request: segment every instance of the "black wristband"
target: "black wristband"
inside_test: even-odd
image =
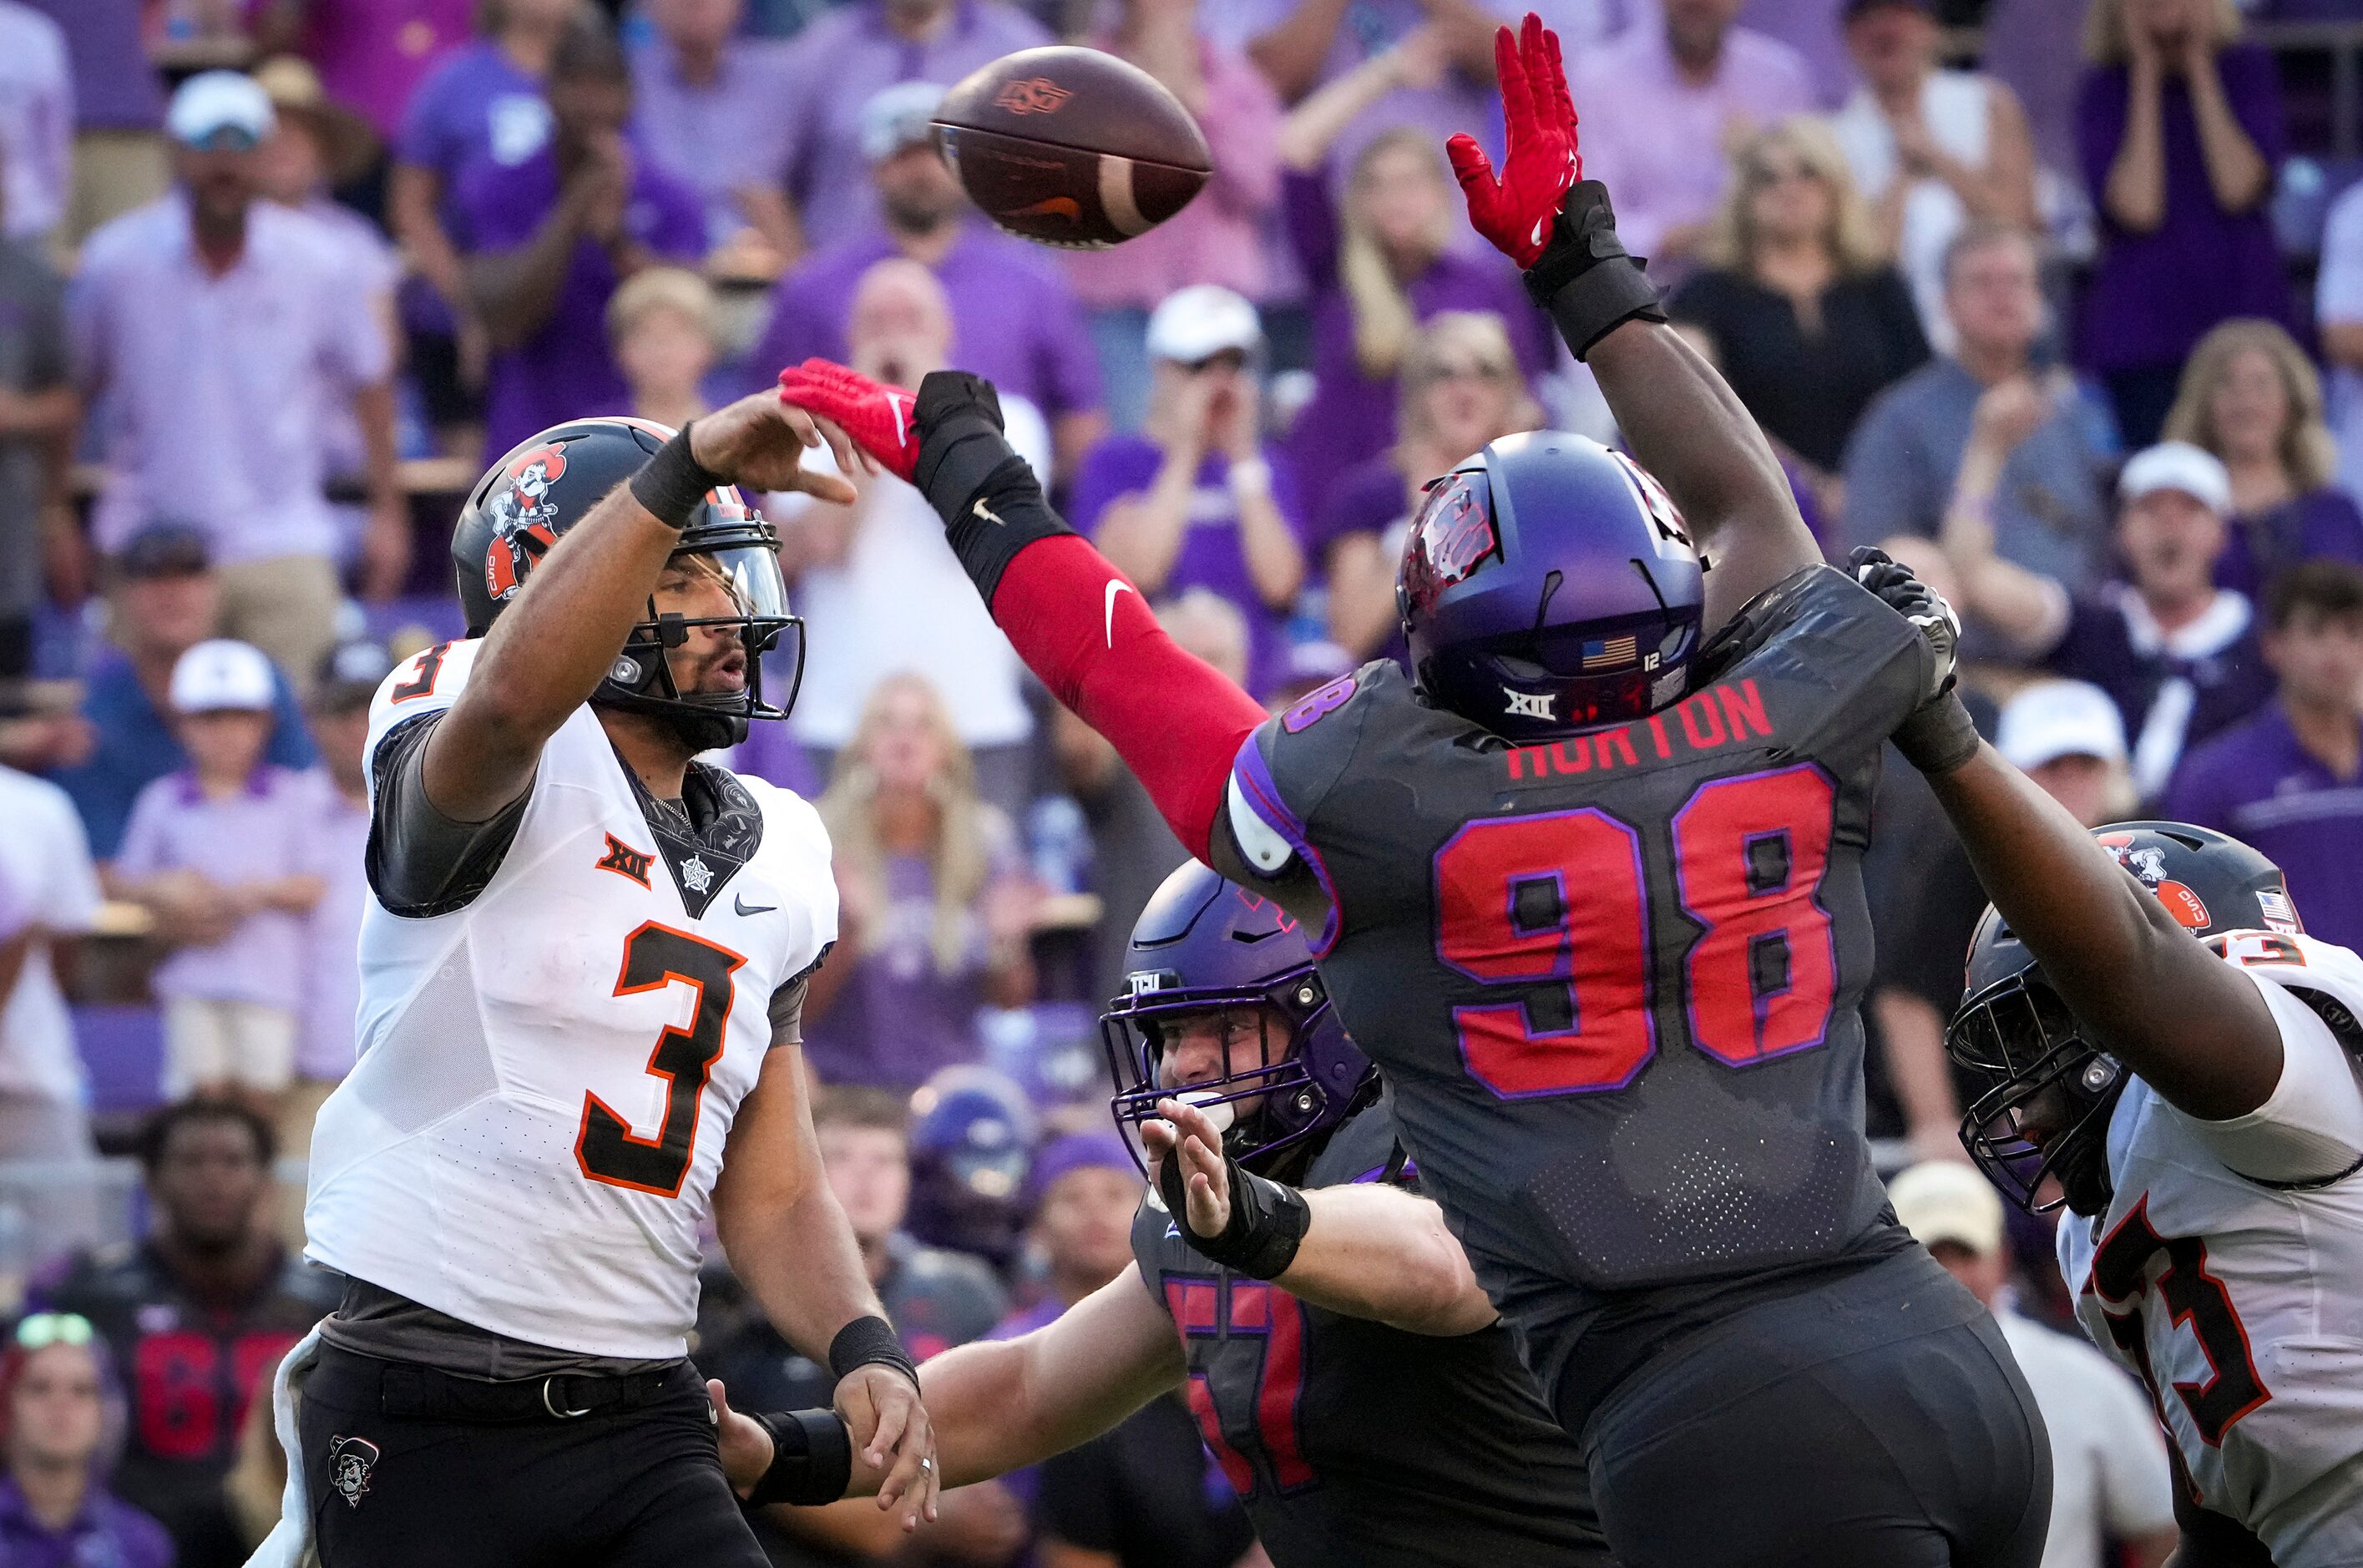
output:
[[[1310,1222],[1309,1204],[1296,1188],[1250,1173],[1226,1154],[1231,1212],[1225,1230],[1213,1238],[1200,1235],[1187,1222],[1186,1182],[1178,1155],[1168,1155],[1159,1168],[1159,1190],[1182,1239],[1208,1260],[1252,1278],[1273,1280],[1292,1264]]]
[[[851,1477],[852,1448],[849,1433],[843,1420],[829,1409],[809,1409],[750,1417],[772,1438],[774,1459],[743,1502],[745,1507],[757,1507],[781,1503],[818,1507],[842,1498]]]
[[[1613,207],[1603,183],[1586,180],[1570,188],[1557,217],[1551,239],[1542,257],[1523,276],[1529,296],[1551,317],[1578,360],[1613,328],[1635,317],[1662,323],[1666,320],[1658,289],[1646,275],[1646,259],[1631,257],[1615,232]]]
[[[883,1317],[865,1316],[848,1322],[834,1337],[828,1353],[831,1373],[840,1381],[863,1364],[884,1364],[900,1372],[916,1385],[918,1381],[916,1363],[901,1342],[891,1324]]]
[[[1891,737],[1904,758],[1925,775],[1947,773],[1967,763],[1978,751],[1980,739],[1973,719],[1958,694],[1953,681],[1948,678],[1942,691],[1913,712]]]
[[[914,483],[946,524],[948,542],[989,607],[1002,573],[1020,550],[1040,539],[1073,532],[1045,499],[1038,477],[1006,441],[997,395],[990,383],[964,372],[936,372],[924,379],[915,403],[914,420],[922,444]]]
[[[628,484],[635,500],[647,511],[676,530],[682,529],[708,493],[727,483],[698,462],[691,450],[691,427],[685,425],[634,473]]]

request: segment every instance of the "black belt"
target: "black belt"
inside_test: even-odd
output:
[[[385,1361],[324,1345],[303,1393],[327,1405],[373,1410],[388,1416],[483,1424],[503,1424],[570,1419],[643,1407],[666,1395],[685,1372],[686,1362],[627,1375],[562,1373],[542,1378],[492,1382],[465,1377],[414,1362]]]

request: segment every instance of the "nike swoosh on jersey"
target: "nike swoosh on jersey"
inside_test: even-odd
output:
[[[1110,579],[1106,584],[1104,612],[1106,646],[1113,650],[1113,615],[1117,597],[1121,593],[1132,591],[1130,584],[1117,579]]]
[[[778,906],[750,906],[746,903],[742,895],[734,895],[733,908],[741,917],[776,910]]]

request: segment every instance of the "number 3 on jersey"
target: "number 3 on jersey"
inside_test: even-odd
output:
[[[668,1083],[662,1118],[655,1138],[635,1134],[630,1120],[587,1091],[575,1151],[579,1168],[589,1180],[670,1197],[678,1196],[692,1162],[703,1094],[726,1042],[726,1030],[733,1002],[736,972],[747,961],[740,955],[693,936],[649,921],[627,937],[614,995],[624,996],[685,984],[693,990],[695,1004],[688,1029],[668,1026],[660,1035],[645,1070]]]
[[[1596,807],[1471,822],[1437,853],[1437,956],[1457,973],[1507,992],[1503,1002],[1455,1006],[1452,1013],[1462,1055],[1472,1075],[1503,1098],[1611,1090],[1629,1084],[1656,1052],[1650,914],[1640,830]],[[1695,791],[1670,823],[1678,903],[1702,929],[1685,959],[1682,987],[1691,1039],[1700,1051],[1732,1067],[1815,1046],[1825,1040],[1837,986],[1832,920],[1817,898],[1834,833],[1834,785],[1818,766],[1804,765],[1706,783]]]

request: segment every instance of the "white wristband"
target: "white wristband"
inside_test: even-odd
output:
[[[1259,456],[1234,462],[1228,466],[1226,477],[1229,488],[1236,496],[1246,498],[1269,496],[1271,490],[1271,469],[1267,460]]]

